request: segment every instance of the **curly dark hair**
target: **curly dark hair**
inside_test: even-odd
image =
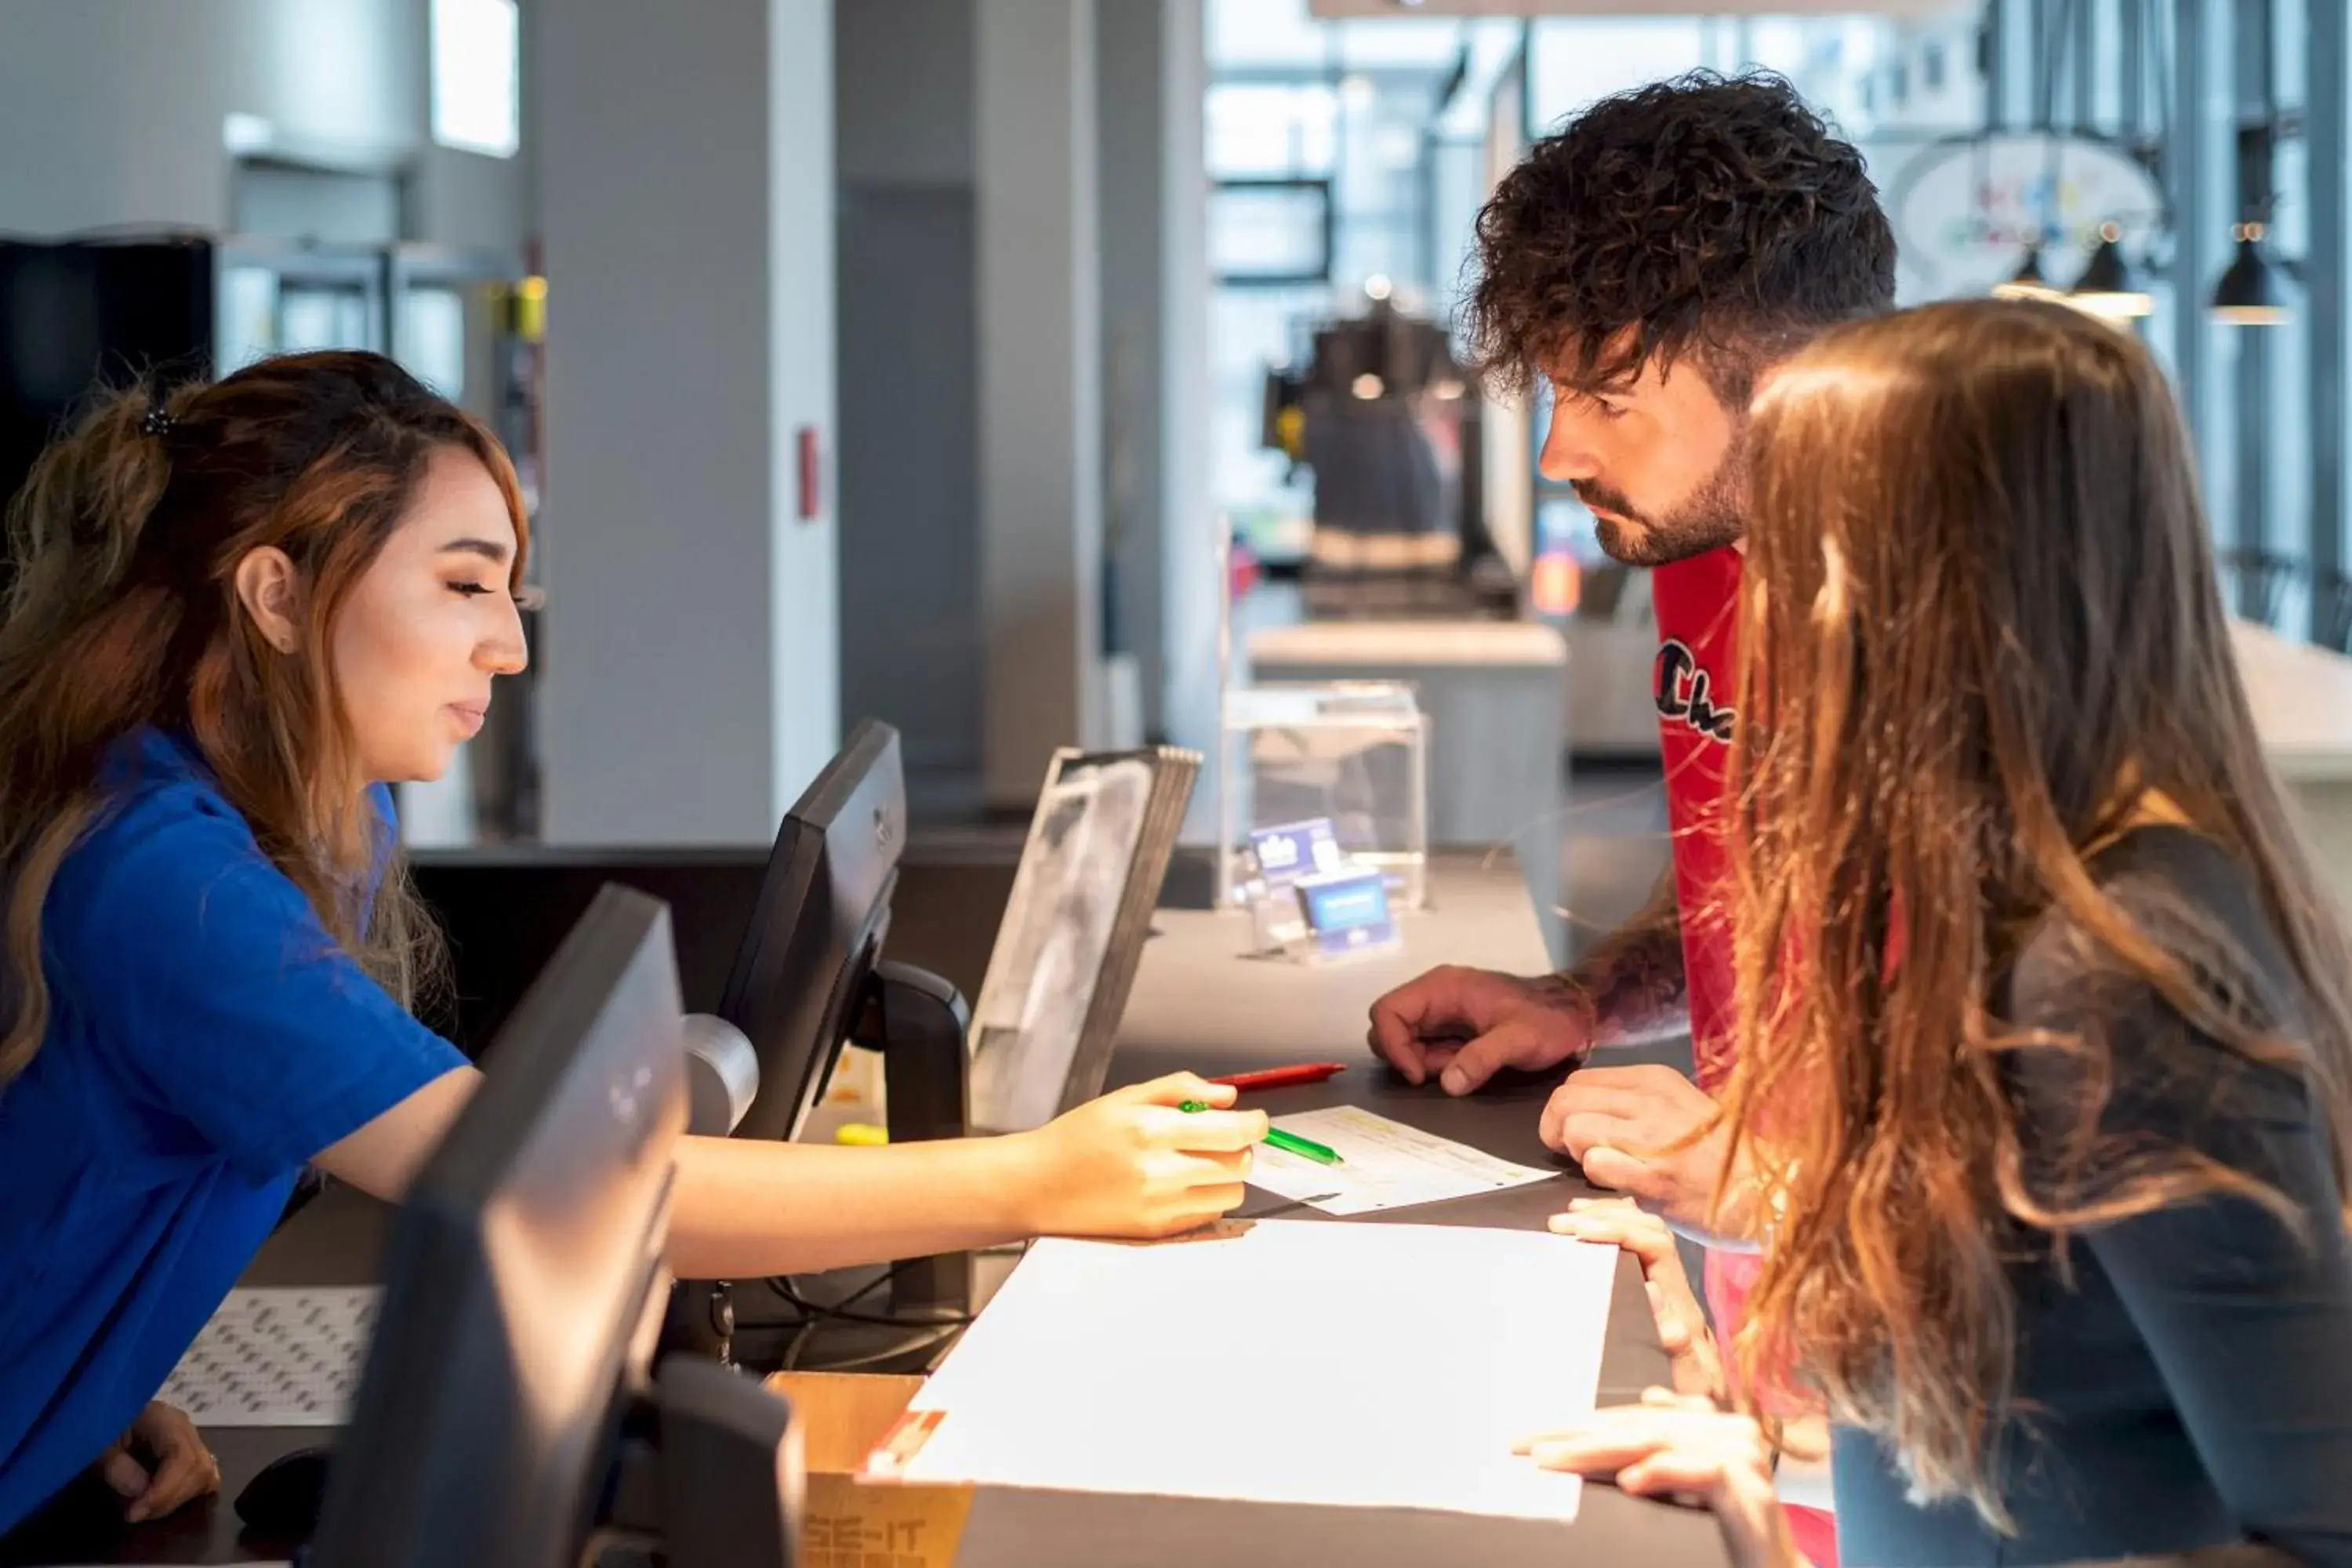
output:
[[[1595,389],[1630,380],[1655,357],[1663,367],[1696,347],[1719,396],[1743,405],[1759,365],[1794,349],[1813,329],[1892,307],[1896,242],[1860,156],[1777,74],[1696,72],[1603,99],[1536,144],[1497,187],[1477,219],[1475,270],[1463,324],[1472,363],[1491,385],[1514,393],[1551,374]]]

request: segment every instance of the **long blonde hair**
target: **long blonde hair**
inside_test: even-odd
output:
[[[488,429],[378,354],[324,352],[266,360],[215,384],[111,393],[40,458],[7,512],[12,578],[0,626],[0,875],[5,875],[5,1013],[0,1016],[0,1093],[32,1061],[47,1031],[51,1003],[42,966],[42,912],[58,868],[109,806],[99,775],[108,749],[142,726],[166,730],[195,747],[271,860],[308,896],[330,934],[407,1005],[437,969],[436,939],[396,857],[368,909],[358,899],[377,848],[329,657],[337,612],[407,510],[435,450],[454,447],[478,458],[504,491],[519,545],[528,548],[527,521],[512,465]],[[286,552],[305,579],[308,630],[298,657],[281,655],[259,634],[233,584],[237,562],[265,545]]]
[[[2012,1411],[2016,1309],[2001,1247],[2021,1226],[2057,1247],[2078,1227],[2228,1191],[2303,1221],[2277,1193],[2191,1150],[2126,1147],[2097,1131],[2109,1087],[2134,1068],[2098,1030],[2059,1040],[1995,1016],[1999,979],[2034,921],[2052,910],[2087,936],[2107,977],[2143,984],[2232,1051],[2300,1073],[2333,1130],[2339,1195],[2352,1189],[2352,954],[2262,754],[2219,595],[2188,444],[2163,375],[2136,339],[2061,306],[1981,301],[1937,305],[1834,329],[1780,369],[1759,394],[1751,427],[1754,490],[1738,632],[1743,658],[1731,767],[1740,1056],[1725,1111],[1780,1207],[1739,1350],[1758,1372],[1791,1352],[1842,1419],[1883,1435],[1927,1498],[1969,1497],[1990,1522],[2006,1523],[1989,1476],[1990,1449]],[[2241,938],[2195,910],[2151,927],[2105,896],[2085,863],[2155,795],[2248,871],[2303,991],[2290,1018],[2258,1000],[2273,990]],[[2000,1068],[2007,1052],[2066,1050],[2085,1091],[2062,1150],[2025,1136]]]

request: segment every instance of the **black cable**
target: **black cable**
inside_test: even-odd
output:
[[[2037,85],[2039,97],[2038,112],[2039,128],[2046,134],[2054,132],[2056,85],[2074,0],[2052,0],[2043,15],[2042,35],[2037,39],[2041,78]]]
[[[738,1331],[766,1331],[791,1330],[804,1331],[825,1321],[839,1321],[889,1328],[926,1328],[940,1325],[960,1326],[970,1321],[969,1313],[958,1313],[950,1317],[910,1319],[890,1313],[857,1311],[855,1305],[896,1279],[901,1264],[895,1264],[837,1303],[816,1302],[803,1295],[791,1277],[771,1277],[765,1283],[796,1312],[793,1318],[777,1321],[743,1320],[739,1317]]]
[[[812,1319],[802,1324],[788,1343],[780,1363],[780,1370],[789,1372],[797,1368],[802,1352],[822,1321]]]
[[[2261,51],[2263,105],[2265,124],[2263,161],[2263,223],[2267,226],[2273,222],[2277,199],[2275,163],[2275,150],[2279,133],[2280,118],[2276,81],[2275,35],[2277,20],[2275,0],[2261,0],[2262,47]]]
[[[950,1317],[910,1319],[892,1314],[857,1312],[852,1305],[892,1277],[887,1274],[837,1304],[814,1302],[802,1296],[788,1279],[772,1279],[769,1285],[804,1318],[815,1318],[887,1327],[921,1327],[935,1323],[969,1321],[969,1314],[956,1314]]]
[[[848,1325],[904,1331],[881,1347],[845,1359],[817,1357],[813,1363],[815,1370],[854,1370],[889,1362],[951,1338],[971,1321],[969,1312],[943,1318],[911,1319],[855,1310],[857,1304],[896,1279],[901,1265],[895,1263],[836,1303],[817,1302],[807,1298],[791,1277],[770,1277],[765,1283],[795,1311],[793,1318],[772,1321],[738,1319],[737,1334],[790,1331],[778,1368],[788,1372],[801,1368],[808,1359],[821,1331],[830,1326]]]
[[[2274,223],[2277,197],[2275,168],[2275,150],[2280,123],[2275,80],[2275,8],[2273,0],[2260,0],[2255,18],[2259,33],[2258,52],[2262,118],[2258,125],[2246,125],[2242,100],[2237,114],[2239,178],[2238,206],[2241,224],[2258,223],[2267,228]]]
[[[2043,46],[2041,121],[2046,142],[2046,179],[2050,206],[2041,240],[2045,248],[2058,244],[2063,237],[2063,214],[2059,208],[2062,175],[2062,147],[2055,130],[2055,103],[2060,69],[2063,62],[2065,41],[2070,35],[2075,0],[2055,0],[2048,14]]]
[[[793,1319],[771,1321],[751,1321],[741,1325],[755,1331],[772,1331],[803,1326],[810,1319],[841,1313],[895,1279],[898,1266],[894,1264],[838,1303],[820,1307],[802,1297],[790,1276],[769,1277],[764,1283],[796,1310]]]
[[[2157,100],[2158,125],[2168,141],[2177,133],[2172,126],[2171,81],[2173,55],[2181,46],[2175,9],[2148,0],[2148,25],[2144,30],[2144,44],[2151,53]],[[2165,37],[2168,33],[2171,38],[2172,50],[2165,49]]]
[[[771,1277],[768,1281],[771,1289],[804,1314],[821,1311],[829,1314],[845,1312],[885,1285],[895,1282],[898,1266],[895,1263],[837,1303],[819,1304],[812,1303],[801,1295],[792,1278],[788,1276]]]
[[[2279,133],[2279,9],[2273,0],[2263,0],[2263,123],[2267,125],[2273,137]]]
[[[883,1363],[944,1342],[961,1331],[962,1323],[944,1323],[931,1329],[912,1334],[887,1347],[858,1356],[843,1360],[824,1362],[817,1370],[844,1372]]]

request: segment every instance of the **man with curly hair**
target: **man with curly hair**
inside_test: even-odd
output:
[[[1604,99],[1535,145],[1496,190],[1477,221],[1477,278],[1465,311],[1470,346],[1487,382],[1509,391],[1549,386],[1552,406],[1541,471],[1571,486],[1594,514],[1601,547],[1618,561],[1651,568],[1660,646],[1654,674],[1673,830],[1673,863],[1646,910],[1562,975],[1529,979],[1470,969],[1441,968],[1381,998],[1370,1012],[1371,1047],[1409,1079],[1465,1095],[1501,1070],[1543,1071],[1661,1031],[1687,1009],[1698,1082],[1659,1065],[1591,1068],[1570,1073],[1544,1110],[1544,1142],[1577,1158],[1593,1183],[1630,1193],[1689,1233],[1743,1230],[1743,1192],[1717,1193],[1722,1133],[1670,1154],[1654,1153],[1708,1120],[1729,1066],[1733,973],[1730,934],[1718,916],[1728,856],[1717,825],[1733,715],[1732,626],[1740,578],[1746,405],[1759,374],[1836,321],[1892,308],[1896,243],[1861,158],[1780,77],[1698,73]],[[1753,1258],[1710,1252],[1706,1284],[1719,1330],[1734,1330]],[[1822,1530],[1799,1529],[1813,1556],[1829,1555]]]

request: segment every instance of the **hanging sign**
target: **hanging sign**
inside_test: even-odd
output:
[[[2164,228],[2167,206],[2162,191],[2147,167],[2116,143],[2088,136],[2056,136],[2054,179],[2053,138],[2026,132],[1938,142],[1917,153],[1897,174],[1890,209],[1904,264],[1928,297],[1981,295],[2016,273],[2036,235],[2044,237],[2043,273],[2063,288],[2085,261],[2104,223],[2119,225],[2124,249],[2138,260]]]

